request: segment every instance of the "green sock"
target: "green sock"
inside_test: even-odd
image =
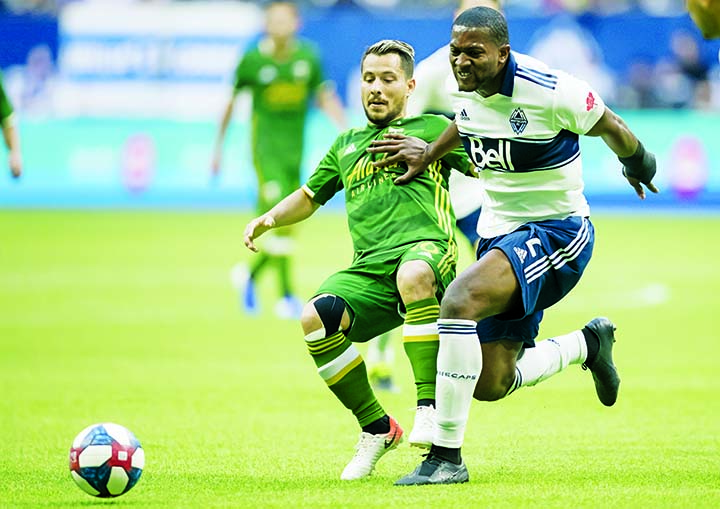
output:
[[[259,275],[271,259],[271,257],[265,253],[261,253],[253,262],[250,267],[250,279],[256,280]]]
[[[341,330],[327,337],[315,338],[312,333],[305,338],[308,349],[318,368],[318,372],[338,399],[355,415],[361,427],[365,426],[383,417],[385,412],[377,400],[369,384],[365,363],[357,349],[346,337]]]
[[[403,329],[403,346],[411,364],[415,380],[418,400],[425,399],[435,399],[435,389],[437,365],[437,357],[439,349],[439,338],[437,324],[440,307],[437,298],[433,297],[405,304],[407,312]]]

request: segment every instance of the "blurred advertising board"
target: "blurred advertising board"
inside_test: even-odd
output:
[[[209,170],[217,122],[209,120],[190,120],[107,118],[76,118],[48,120],[25,120],[20,124],[25,170],[22,179],[12,180],[7,170],[0,171],[0,207],[252,207],[256,190],[255,174],[249,150],[247,124],[239,121],[231,125],[225,147],[225,166],[219,178],[211,178]],[[648,148],[657,155],[658,173],[655,180],[662,194],[649,196],[642,205],[621,174],[618,160],[599,138],[581,137],[586,193],[592,206],[635,206],[651,211],[655,205],[670,206],[675,210],[700,206],[720,207],[720,146],[717,142],[720,120],[716,114],[690,111],[668,110],[664,111],[624,111],[620,113]],[[313,111],[310,118],[303,171],[307,176],[326,152],[337,134],[331,123],[319,112]],[[359,116],[352,121],[352,125],[362,125],[364,118]]]
[[[201,3],[197,2],[145,3],[103,2],[74,2],[61,11],[59,26],[58,80],[55,101],[58,116],[94,116],[215,118],[226,100],[232,73],[242,50],[262,29],[263,13],[255,3],[233,2]]]

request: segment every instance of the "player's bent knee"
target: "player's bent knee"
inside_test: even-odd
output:
[[[451,291],[453,285],[451,284],[444,296],[441,302],[441,316],[474,320],[476,317],[478,308],[482,307],[481,303],[474,300],[467,292],[460,290]]]
[[[307,302],[303,308],[300,319],[303,330],[306,335],[323,328],[322,322],[315,307],[312,302]]]
[[[346,309],[346,305],[344,300],[334,295],[323,295],[310,303],[306,308],[311,307],[315,309],[313,315],[319,319],[320,324],[315,323],[314,331],[318,329],[318,325],[324,329],[326,337],[340,330],[342,319]]]
[[[409,292],[419,295],[414,295],[415,298],[429,297],[435,294],[436,279],[435,274],[431,266],[426,262],[422,260],[412,260],[402,264],[398,270],[396,278],[398,289],[402,297]]]

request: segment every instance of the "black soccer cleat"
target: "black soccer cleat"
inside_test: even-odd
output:
[[[449,484],[464,483],[469,481],[469,473],[463,461],[459,465],[442,459],[431,453],[425,455],[425,460],[411,473],[403,477],[393,484],[399,486],[438,484]]]
[[[613,360],[612,355],[613,345],[615,342],[614,332],[616,329],[615,325],[607,318],[603,317],[596,317],[585,326],[596,335],[599,341],[599,350],[592,364],[583,363],[581,368],[590,370],[594,381],[597,395],[601,403],[606,406],[612,406],[616,402],[618,394],[620,382],[620,378]]]

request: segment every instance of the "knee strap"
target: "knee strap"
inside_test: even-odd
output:
[[[331,335],[340,330],[341,321],[346,305],[342,299],[333,295],[325,295],[312,302],[322,322],[327,336]]]

